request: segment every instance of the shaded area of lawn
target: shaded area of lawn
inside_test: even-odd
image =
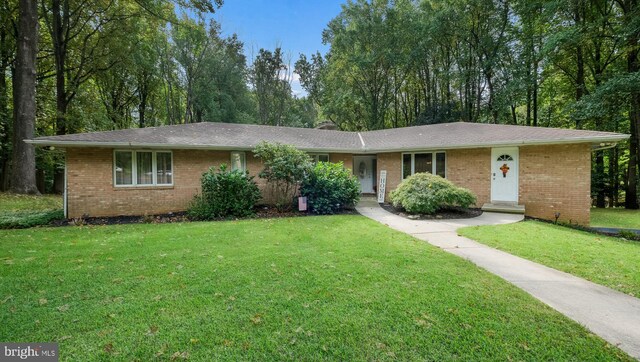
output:
[[[519,256],[618,290],[640,298],[640,242],[627,241],[617,238],[597,235],[560,226],[534,221],[526,221],[514,224],[494,226],[470,227],[458,230],[459,234],[496,248]]]
[[[508,283],[459,258],[365,218],[356,215],[205,223],[80,227],[0,231],[0,341],[59,341],[62,360],[97,360],[111,358],[131,360],[167,359],[188,355],[191,360],[454,360],[629,360],[627,355]]]
[[[590,225],[593,227],[608,227],[617,228],[640,229],[640,210],[629,210],[621,208],[591,208],[591,220]]]
[[[36,196],[30,195],[21,195],[6,193],[0,193],[0,229],[17,228],[23,228],[41,225],[47,225],[52,221],[64,218],[62,199],[61,195],[40,195]]]
[[[62,195],[40,195],[36,196],[32,195],[23,195],[0,192],[0,209],[4,212],[40,211],[62,209]]]

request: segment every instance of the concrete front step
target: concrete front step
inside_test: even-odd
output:
[[[505,204],[501,204],[485,203],[481,209],[486,212],[499,212],[503,213],[524,214],[525,212],[525,205]]]

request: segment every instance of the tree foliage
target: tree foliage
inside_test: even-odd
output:
[[[631,141],[620,148],[596,151],[594,155],[594,201],[598,206],[619,205],[621,196],[626,196],[627,207],[637,208],[638,171],[640,128],[640,91],[637,86],[639,69],[640,9],[636,0],[421,0],[352,0],[343,5],[341,13],[330,21],[323,34],[323,41],[331,47],[326,54],[301,55],[296,64],[301,83],[323,114],[343,130],[367,130],[459,121],[586,129],[630,133]]]

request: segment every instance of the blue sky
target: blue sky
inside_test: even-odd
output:
[[[213,16],[222,26],[223,33],[227,35],[237,33],[239,37],[245,44],[245,53],[249,59],[261,48],[273,50],[278,44],[291,58],[292,67],[300,53],[309,54],[319,51],[324,54],[329,47],[322,44],[322,31],[330,20],[339,14],[341,6],[346,0],[225,0],[223,5]],[[302,90],[297,80],[292,83],[294,94],[302,94]]]

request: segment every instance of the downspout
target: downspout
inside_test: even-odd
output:
[[[68,196],[67,187],[67,154],[65,151],[64,176],[63,199],[63,209],[64,217],[68,219],[68,207],[67,194]]]
[[[592,148],[592,152],[613,148],[617,146],[617,143],[612,143],[606,144],[602,143],[601,142],[600,147],[594,148]]]

